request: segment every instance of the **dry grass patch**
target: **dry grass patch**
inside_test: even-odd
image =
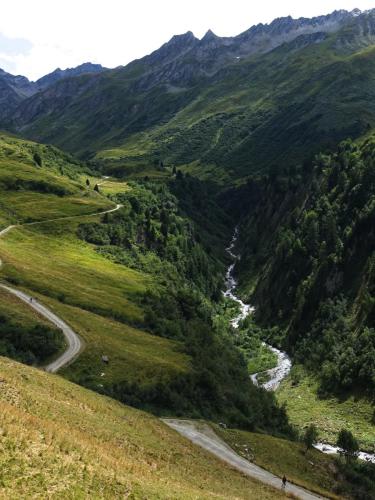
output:
[[[271,499],[284,498],[283,494],[244,477],[181,437],[154,417],[127,407],[68,382],[61,378],[0,358],[0,373],[1,381],[0,402],[1,407],[0,420],[0,474],[1,494],[3,498],[141,498],[176,499],[227,498]]]

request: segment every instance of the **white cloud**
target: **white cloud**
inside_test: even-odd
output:
[[[269,22],[276,17],[290,15],[294,17],[319,15],[343,8],[350,10],[356,7],[367,9],[373,6],[372,1],[330,0],[310,2],[286,0],[282,2],[274,0],[266,0],[254,3],[249,0],[232,0],[228,2],[220,2],[216,0],[191,0],[183,2],[176,0],[60,0],[13,0],[9,2],[4,1],[1,9],[0,32],[9,38],[20,38],[28,40],[32,45],[31,51],[14,55],[12,62],[1,55],[5,53],[0,38],[0,62],[6,60],[13,65],[14,71],[32,78],[36,78],[59,67],[71,67],[86,61],[98,62],[109,67],[120,65],[142,56],[157,48],[173,35],[191,30],[198,36],[202,36],[209,27],[219,35],[235,35],[259,22]]]

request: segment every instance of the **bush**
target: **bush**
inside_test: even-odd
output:
[[[27,364],[41,364],[47,359],[60,350],[64,344],[64,339],[60,331],[45,325],[37,324],[33,326],[27,327],[17,323],[3,315],[0,315],[0,355],[7,356]]]
[[[36,164],[40,167],[42,166],[42,159],[39,153],[37,152],[36,151],[33,155],[33,159]]]
[[[317,442],[318,436],[318,431],[315,425],[311,423],[305,431],[304,435],[303,436],[303,443],[304,443],[306,447],[306,451],[307,451],[312,448],[315,443]]]
[[[337,445],[342,451],[348,463],[349,462],[357,458],[359,450],[359,446],[357,441],[351,432],[351,431],[345,429],[341,429],[339,433],[337,441]]]

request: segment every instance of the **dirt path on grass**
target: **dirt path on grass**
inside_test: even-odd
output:
[[[258,480],[277,489],[282,490],[282,483],[280,478],[241,457],[222,440],[217,435],[207,424],[188,420],[172,419],[163,419],[164,423],[175,430],[180,434],[199,446],[213,454],[225,462],[246,475]],[[313,500],[325,498],[315,494],[303,488],[288,482],[284,491],[302,500]]]
[[[54,373],[74,360],[82,349],[83,344],[79,336],[60,318],[34,298],[22,291],[5,284],[0,284],[0,287],[11,293],[27,304],[62,331],[67,343],[67,349],[55,360],[46,366],[45,370],[49,372]],[[93,214],[64,217],[37,222],[15,225],[11,225],[0,231],[0,237],[4,236],[12,229],[16,227],[20,227],[38,224],[45,222],[51,222],[79,217],[85,217],[97,215],[102,215],[119,210],[123,206],[118,203],[115,208]],[[0,269],[3,264],[0,258]]]

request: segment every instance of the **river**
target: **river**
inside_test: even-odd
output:
[[[225,297],[229,298],[236,302],[239,306],[239,312],[237,316],[231,320],[231,325],[237,329],[241,321],[254,311],[254,307],[245,303],[236,295],[237,281],[234,276],[234,269],[237,262],[240,258],[240,255],[235,253],[235,249],[239,232],[238,227],[236,227],[234,234],[230,243],[226,250],[233,260],[226,272],[225,289],[223,293]],[[290,372],[292,364],[288,355],[276,348],[268,344],[264,343],[266,347],[276,354],[277,358],[277,366],[263,372],[252,374],[251,379],[255,385],[259,385],[265,389],[271,391],[275,391],[279,386],[282,381]],[[334,454],[340,452],[340,448],[324,443],[316,443],[313,447],[327,454]],[[375,463],[375,454],[360,452],[358,457],[363,460]],[[257,379],[259,374],[266,375],[264,383],[259,383]]]
[[[237,316],[231,320],[231,325],[237,329],[241,321],[254,311],[254,308],[250,305],[245,303],[236,295],[237,281],[234,276],[234,270],[236,263],[241,257],[235,253],[235,248],[238,237],[238,228],[236,228],[229,246],[226,250],[233,260],[232,264],[228,268],[226,276],[224,296],[233,300],[239,305],[239,312]],[[263,386],[266,390],[276,390],[284,378],[289,374],[291,367],[291,361],[287,354],[274,347],[264,343],[277,357],[277,367],[261,372],[261,374],[266,376],[267,381],[259,385],[257,378],[260,373],[256,373],[250,376],[254,384]]]

